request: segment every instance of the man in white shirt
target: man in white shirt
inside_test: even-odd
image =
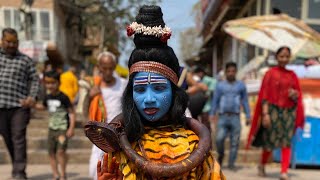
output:
[[[101,81],[96,84],[90,91],[90,97],[91,99],[97,95],[100,94],[103,100],[106,113],[106,119],[102,120],[104,122],[110,123],[112,119],[116,116],[121,113],[121,98],[124,90],[127,84],[126,80],[118,76],[114,71],[117,63],[115,57],[112,53],[108,52],[100,53],[97,59],[98,61],[98,67],[100,74]],[[104,152],[94,145],[93,146],[92,151],[90,159],[89,172],[90,176],[94,179],[97,179],[97,175],[96,170],[98,160],[102,159]]]

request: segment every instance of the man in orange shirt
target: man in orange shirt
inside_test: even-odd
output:
[[[60,88],[59,86],[60,91],[61,91],[68,96],[72,104],[76,103],[75,102],[75,98],[78,92],[79,87],[78,86],[78,79],[75,74],[76,70],[75,66],[70,66],[69,70],[61,74],[60,79]]]

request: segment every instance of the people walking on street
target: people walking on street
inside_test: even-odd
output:
[[[118,76],[115,71],[116,65],[117,64],[115,55],[110,52],[102,52],[97,56],[98,64],[98,68],[100,72],[100,76],[95,76],[92,80],[91,85],[92,87],[89,93],[91,101],[90,100],[89,115],[89,120],[94,121],[105,122],[109,123],[114,117],[121,113],[121,100],[123,92],[127,84],[126,80]],[[97,163],[103,156],[104,152],[93,144],[90,160],[89,173],[92,178],[97,179]]]
[[[26,130],[30,119],[30,109],[34,104],[39,88],[39,80],[36,70],[34,61],[27,56],[18,51],[18,46],[19,42],[16,30],[9,28],[5,28],[2,32],[2,47],[0,50],[0,121],[0,131],[6,144],[8,150],[13,164],[12,175],[13,179],[27,179],[25,168],[26,170],[27,156]]]
[[[193,75],[195,80],[204,84],[208,87],[208,90],[204,92],[205,98],[206,98],[206,102],[203,108],[202,107],[201,118],[201,122],[206,125],[209,130],[211,131],[211,127],[209,119],[209,111],[211,110],[211,106],[213,97],[213,93],[217,83],[216,79],[213,78],[209,76],[207,76],[205,71],[203,67],[197,66],[193,71]]]
[[[67,156],[66,152],[69,139],[74,135],[75,121],[75,113],[72,105],[68,97],[64,93],[59,90],[60,80],[60,76],[58,72],[55,71],[45,72],[44,78],[46,89],[48,89],[50,93],[46,95],[44,99],[42,104],[36,104],[35,108],[39,110],[43,110],[47,109],[49,113],[48,138],[48,150],[50,162],[51,167],[53,175],[53,179],[66,180],[66,176]],[[58,165],[60,165],[61,174],[58,169]]]
[[[61,74],[60,79],[60,91],[67,95],[69,98],[72,104],[75,104],[75,102],[79,87],[78,86],[78,79],[76,75],[75,76],[76,71],[76,67],[74,66],[70,66],[68,71],[65,72]]]
[[[217,150],[219,155],[218,160],[221,165],[223,163],[224,153],[224,145],[225,139],[229,134],[230,138],[230,154],[229,159],[228,168],[232,170],[236,170],[235,163],[237,156],[238,149],[240,138],[241,129],[240,114],[241,106],[244,110],[246,115],[247,124],[251,123],[250,122],[250,111],[248,103],[248,97],[246,88],[245,84],[241,81],[236,80],[237,66],[234,62],[228,62],[225,67],[225,71],[226,79],[218,82],[214,93],[214,97],[212,101],[212,108],[210,112],[210,120],[215,124],[217,124],[216,140]]]
[[[294,72],[286,69],[285,66],[289,63],[291,52],[289,47],[283,46],[276,53],[276,59],[278,63],[278,66],[272,68],[265,74],[259,94],[259,96],[256,107],[248,140],[248,145],[252,144],[254,146],[262,147],[263,151],[260,164],[258,168],[258,172],[260,176],[266,176],[265,170],[265,166],[270,156],[273,149],[278,148],[282,148],[281,155],[281,174],[280,179],[285,180],[289,179],[287,171],[290,163],[291,153],[291,141],[296,128],[302,128],[304,124],[304,113],[302,101],[302,95],[298,79]]]

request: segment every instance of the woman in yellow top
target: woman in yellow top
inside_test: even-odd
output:
[[[77,95],[79,89],[78,84],[78,79],[75,74],[76,70],[77,69],[73,66],[71,66],[68,71],[65,72],[61,74],[60,79],[60,85],[59,90],[61,91],[68,96],[71,102],[71,103],[75,103],[75,98]]]
[[[178,60],[172,48],[167,45],[167,41],[171,34],[170,29],[166,27],[163,21],[162,16],[161,8],[157,6],[143,6],[140,10],[136,18],[137,22],[132,23],[127,29],[128,35],[135,35],[134,42],[136,46],[131,55],[129,61],[129,82],[123,95],[122,104],[122,114],[116,117],[113,121],[108,124],[96,121],[89,121],[85,127],[86,134],[91,141],[108,154],[104,156],[103,166],[100,161],[97,166],[98,180],[110,180],[119,179],[130,180],[169,179],[176,180],[180,179],[197,180],[226,180],[219,166],[210,150],[210,134],[208,129],[197,120],[186,118],[184,114],[187,106],[188,100],[187,95],[184,90],[178,87],[179,65]]]

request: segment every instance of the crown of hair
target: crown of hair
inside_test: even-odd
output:
[[[133,35],[134,34],[140,34],[154,36],[160,38],[161,41],[163,42],[167,42],[168,39],[170,39],[171,33],[172,33],[170,28],[166,26],[164,28],[159,25],[160,26],[149,27],[145,26],[142,24],[136,23],[138,22],[134,22],[127,26],[127,34],[129,37]]]

